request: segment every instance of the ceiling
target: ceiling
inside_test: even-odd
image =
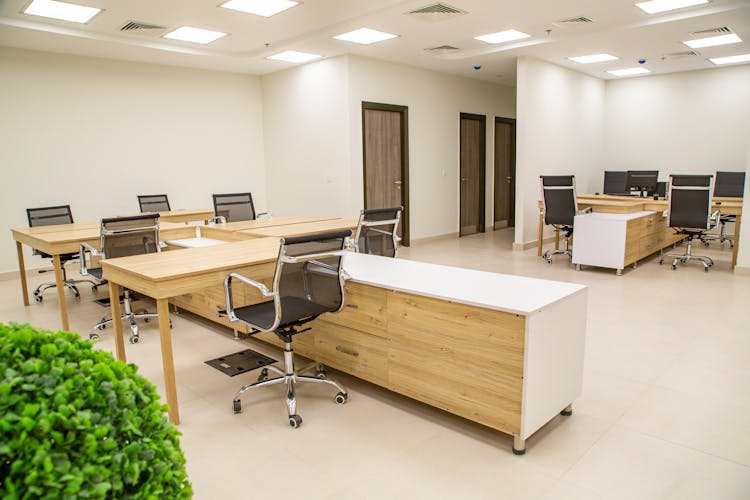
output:
[[[651,16],[634,7],[635,0],[448,0],[443,3],[467,13],[434,21],[406,14],[437,2],[428,0],[303,0],[302,4],[269,18],[256,16],[217,7],[221,0],[67,0],[73,3],[105,9],[85,25],[21,14],[29,0],[0,0],[0,45],[21,48],[260,75],[287,68],[294,65],[264,58],[286,49],[317,53],[326,57],[353,54],[514,86],[517,56],[529,55],[604,79],[614,78],[604,70],[637,66],[640,59],[646,60],[644,66],[656,74],[716,67],[706,58],[750,53],[750,0],[713,0],[709,4]],[[743,39],[742,43],[697,50],[698,55],[673,57],[667,55],[691,50],[680,42],[693,38],[692,32],[727,26]],[[162,34],[184,25],[230,33],[207,46],[165,39]],[[334,35],[365,27],[397,34],[397,38],[367,46],[331,39]],[[520,41],[494,45],[475,40],[475,36],[514,28],[533,36]],[[570,61],[566,57],[603,52],[618,56],[621,60],[583,65]],[[130,20],[169,28],[165,30],[119,31]],[[458,49],[446,53],[424,50],[449,44]],[[593,22],[559,22],[567,18],[586,17]]]

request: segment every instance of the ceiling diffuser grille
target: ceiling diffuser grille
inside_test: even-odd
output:
[[[144,33],[156,35],[160,34],[162,32],[167,30],[166,27],[153,24],[130,20],[120,28],[120,32],[135,33]]]
[[[582,16],[578,16],[580,17],[574,17],[563,19],[556,21],[559,23],[592,23],[593,21],[592,19]]]
[[[720,27],[703,30],[692,32],[691,35],[699,37],[703,37],[706,35],[719,35],[730,34],[734,32],[730,28],[725,26],[726,27]]]
[[[409,12],[406,14],[428,21],[441,21],[451,19],[466,14],[467,12],[443,3],[436,3]]]
[[[695,57],[699,55],[698,52],[690,50],[691,51],[684,51],[665,54],[661,58],[662,60],[679,59],[687,58],[691,57]]]
[[[460,50],[459,48],[454,46],[448,45],[443,45],[435,47],[423,49],[427,52],[436,55],[442,55],[454,53]]]

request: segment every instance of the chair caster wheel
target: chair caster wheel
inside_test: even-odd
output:
[[[659,261],[659,265],[663,265],[664,261],[665,260],[661,259]]]
[[[288,420],[289,424],[292,428],[298,428],[302,423],[302,418],[298,415],[290,415]]]
[[[259,375],[258,374],[257,380],[258,382],[262,382],[267,380],[268,378],[268,370],[265,368],[264,367]]]
[[[95,293],[98,291],[98,285],[93,285],[91,286],[91,290],[94,294]]]
[[[237,399],[232,401],[232,407],[233,413],[237,414],[242,412],[242,404],[241,400]]]
[[[133,336],[129,337],[129,342],[132,344],[136,344],[140,342],[140,337],[138,336]]]
[[[348,394],[346,393],[341,392],[337,393],[334,399],[335,403],[338,404],[344,404],[346,403],[348,399]]]
[[[150,318],[146,317],[147,318],[143,318],[144,323],[148,323],[150,322]]]
[[[42,303],[43,300],[43,296],[35,293],[34,296],[35,301],[38,303]]]
[[[320,379],[324,379],[327,377],[327,373],[326,370],[317,370],[316,373],[316,377]]]
[[[547,259],[546,261],[548,264],[552,264],[552,260],[551,259]]]
[[[676,270],[677,268],[676,264],[672,264],[671,266],[672,270]]]
[[[99,335],[95,333],[91,333],[89,336],[89,340],[96,341],[100,339],[100,337]]]

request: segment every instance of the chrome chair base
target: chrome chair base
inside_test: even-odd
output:
[[[135,321],[141,319],[147,322],[152,318],[158,318],[158,314],[154,313],[150,313],[145,310],[139,313],[132,312],[131,297],[126,289],[123,301],[123,306],[124,310],[120,317],[121,321],[128,321],[131,332],[129,339],[130,344],[135,344],[140,342],[139,328]],[[89,336],[89,340],[98,340],[100,337],[98,331],[103,330],[113,322],[113,318],[109,318],[105,317],[93,327]],[[170,328],[172,324],[170,319]]]
[[[551,249],[546,251],[541,257],[546,260],[548,264],[552,264],[552,255],[567,255],[572,260],[572,251],[569,246],[570,240],[570,236],[573,232],[567,232],[564,236],[565,249]]]
[[[66,273],[65,267],[62,265],[63,285],[72,291],[76,299],[80,299],[80,293],[76,285],[83,283],[87,283],[91,285],[92,291],[96,291],[99,284],[90,279],[68,279]],[[41,303],[43,300],[43,295],[45,291],[51,288],[56,288],[56,282],[48,282],[41,284],[34,290],[33,295],[36,302]],[[47,270],[39,272],[47,272]]]
[[[730,248],[734,248],[734,237],[726,234],[726,223],[735,221],[730,221],[720,220],[720,230],[719,234],[707,234],[700,237],[705,246],[708,246],[710,241],[714,241],[718,240],[722,246],[728,241],[730,244]]]
[[[302,419],[297,413],[295,388],[298,383],[322,383],[334,386],[338,391],[333,400],[338,404],[345,404],[348,398],[347,390],[337,382],[327,376],[325,369],[322,365],[314,363],[298,371],[294,370],[293,350],[290,342],[285,342],[284,354],[285,370],[272,365],[263,368],[256,382],[243,386],[234,396],[232,406],[234,413],[241,413],[243,409],[240,396],[247,391],[256,388],[273,385],[284,384],[286,388],[285,399],[288,412],[288,422],[291,427],[296,428],[302,424]],[[316,376],[310,376],[301,374],[316,366]],[[277,374],[278,377],[268,379],[268,369]]]
[[[659,264],[663,264],[665,257],[674,257],[671,266],[673,271],[677,269],[677,263],[680,262],[684,264],[690,260],[696,260],[702,262],[706,273],[714,264],[713,260],[706,256],[692,255],[691,251],[692,249],[692,245],[693,235],[689,235],[687,241],[687,247],[685,253],[681,254],[672,253],[663,255],[660,259]]]

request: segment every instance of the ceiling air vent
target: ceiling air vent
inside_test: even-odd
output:
[[[435,22],[446,20],[466,14],[467,12],[442,3],[437,3],[408,12],[407,15],[413,16],[423,20]]]
[[[685,58],[696,57],[699,55],[698,52],[691,50],[685,51],[663,54],[661,58],[663,60],[683,59]]]
[[[582,16],[577,16],[579,17],[574,17],[558,20],[557,23],[566,23],[570,24],[581,23],[592,23],[593,21],[592,19]]]
[[[693,32],[690,34],[699,38],[703,38],[707,35],[722,35],[734,33],[730,28],[725,26],[726,27],[720,27],[703,30]]]
[[[120,28],[120,32],[152,35],[155,36],[159,36],[168,29],[167,27],[131,20]]]
[[[437,47],[427,48],[423,50],[426,52],[435,55],[442,55],[451,54],[459,51],[460,49],[457,47],[449,45],[442,45]]]

